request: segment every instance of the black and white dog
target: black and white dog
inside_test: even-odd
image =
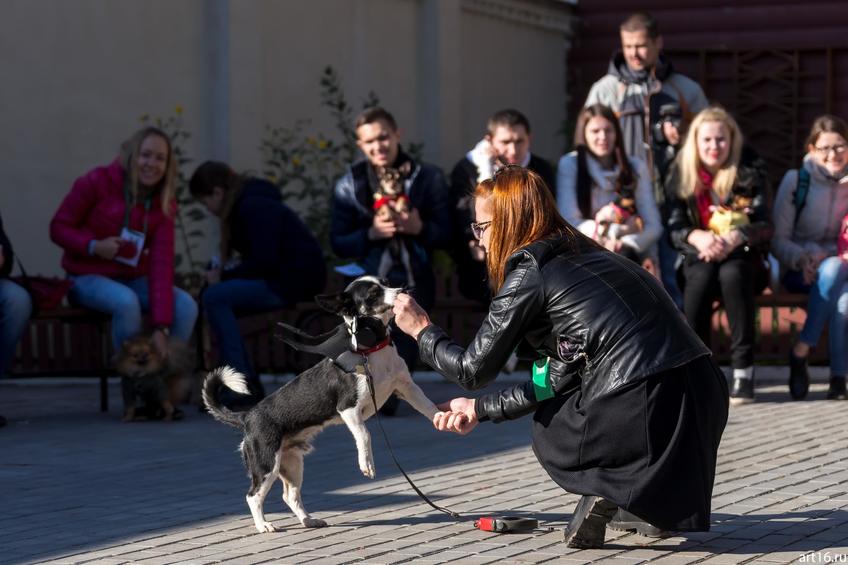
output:
[[[332,340],[331,334],[343,335],[345,350],[356,352],[356,365],[326,358],[301,374],[246,412],[234,412],[221,405],[217,396],[221,385],[243,394],[248,394],[244,376],[227,367],[214,370],[205,379],[202,394],[205,405],[217,420],[243,430],[244,436],[240,449],[252,483],[246,497],[258,532],[274,532],[278,529],[264,518],[263,500],[278,477],[284,485],[283,499],[305,527],[324,527],[327,522],[309,516],[302,503],[303,457],[312,450],[311,441],[325,426],[343,423],[349,428],[355,440],[360,471],[368,478],[375,477],[370,435],[364,423],[384,402],[394,393],[431,421],[438,410],[413,381],[404,362],[388,339],[364,348],[357,341],[357,319],[364,328],[366,319],[377,327],[371,331],[386,335],[394,301],[401,289],[388,287],[378,278],[365,276],[354,281],[340,294],[315,297],[322,307],[343,316],[344,323],[338,330],[313,339],[301,333],[297,336],[305,346]],[[365,358],[372,381],[374,400],[364,367]]]

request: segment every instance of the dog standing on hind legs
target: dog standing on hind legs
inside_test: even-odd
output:
[[[257,529],[260,533],[277,531],[276,527],[264,518],[263,502],[274,482],[280,478],[284,488],[283,499],[305,527],[322,527],[327,525],[325,521],[311,517],[302,504],[301,490],[304,474],[303,457],[312,450],[311,441],[326,426],[344,423],[354,436],[360,470],[368,479],[376,476],[369,432],[363,423],[394,393],[406,401],[431,422],[438,409],[412,380],[405,363],[389,340],[387,330],[394,300],[401,290],[389,287],[378,278],[367,276],[356,279],[340,294],[315,297],[320,306],[341,316],[345,322],[335,330],[314,338],[295,331],[285,340],[307,347],[317,347],[323,344],[343,344],[345,351],[342,356],[330,355],[270,395],[246,412],[234,412],[221,405],[218,396],[221,385],[243,394],[248,393],[244,376],[228,367],[217,368],[207,376],[202,389],[203,401],[214,418],[245,432],[240,449],[251,483],[246,499]],[[357,341],[359,325],[379,334],[379,343],[364,347]],[[368,374],[363,369],[364,363],[351,367],[339,359],[352,353],[358,359],[367,358]]]

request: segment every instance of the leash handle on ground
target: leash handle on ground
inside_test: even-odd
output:
[[[368,367],[367,357],[363,356],[363,362],[361,366],[365,375],[378,423],[389,453],[395,465],[418,496],[432,508],[448,515],[458,521],[468,521],[473,520],[449,509],[441,507],[432,502],[414,483],[402,467],[395,455],[381,421],[374,388],[372,375]],[[474,526],[482,531],[487,531],[499,533],[520,532],[525,533],[533,531],[554,531],[552,527],[540,528],[538,520],[532,518],[510,517],[489,517],[480,518],[474,521]]]
[[[553,528],[539,528],[539,524],[538,520],[532,518],[512,517],[508,516],[500,517],[486,516],[480,518],[474,522],[474,526],[481,531],[486,531],[498,533],[524,533],[537,530],[544,531],[553,531]]]

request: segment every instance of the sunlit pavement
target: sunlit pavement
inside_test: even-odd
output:
[[[529,446],[530,418],[498,425],[484,423],[466,438],[438,432],[405,404],[396,417],[382,420],[395,454],[417,485],[436,502],[469,518],[461,523],[430,508],[417,497],[392,462],[376,420],[369,420],[378,476],[372,481],[360,475],[351,434],[343,427],[329,428],[317,438],[315,452],[306,458],[303,502],[313,516],[328,521],[328,528],[304,529],[282,501],[279,483],[269,494],[264,508],[280,532],[257,534],[244,499],[248,483],[237,449],[240,434],[187,405],[185,421],[121,424],[118,382],[110,383],[111,412],[100,414],[96,379],[0,380],[0,412],[11,421],[0,433],[0,563],[445,563],[568,563],[610,561],[617,563],[829,563],[848,562],[848,401],[825,401],[826,376],[818,369],[807,401],[791,401],[784,383],[785,369],[762,368],[755,404],[734,408],[722,443],[713,502],[713,531],[665,539],[654,539],[608,530],[604,550],[569,550],[561,543],[562,531],[579,496],[562,492],[540,468]],[[545,529],[527,534],[493,534],[474,529],[471,520],[481,515],[535,516]],[[426,393],[438,403],[462,392],[430,373],[419,378]]]

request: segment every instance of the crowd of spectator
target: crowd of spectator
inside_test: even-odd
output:
[[[788,170],[774,195],[762,160],[748,144],[735,118],[718,105],[710,105],[699,84],[677,72],[662,51],[663,41],[656,21],[647,13],[634,13],[620,25],[621,48],[610,60],[608,73],[593,85],[575,123],[574,150],[560,157],[557,168],[531,150],[531,123],[519,110],[505,109],[492,114],[481,138],[454,166],[448,180],[437,166],[416,160],[403,149],[398,123],[385,108],[369,108],[353,124],[363,159],[352,164],[333,189],[330,241],[333,253],[356,263],[345,275],[372,274],[409,289],[426,310],[437,303],[433,256],[437,249],[449,250],[460,294],[484,304],[490,300],[483,249],[477,243],[485,226],[473,226],[472,190],[507,165],[518,165],[537,172],[555,197],[560,216],[600,245],[639,264],[660,279],[690,325],[708,346],[714,302],[722,301],[731,329],[732,405],[754,400],[755,364],[755,298],[770,281],[768,253],[777,260],[780,291],[809,294],[806,323],[788,358],[791,397],[804,399],[809,387],[807,357],[828,326],[831,376],[827,398],[846,398],[848,297],[848,127],[841,118],[825,114],[812,123],[801,168]],[[164,351],[168,335],[189,340],[200,310],[194,298],[174,285],[174,234],[176,161],[168,135],[155,128],[143,128],[122,145],[117,159],[78,178],[59,206],[49,226],[51,239],[63,249],[62,267],[72,282],[68,302],[111,315],[113,347],[143,330],[146,319],[155,344]],[[266,181],[237,174],[225,163],[205,162],[191,176],[190,191],[220,222],[220,251],[210,264],[200,304],[217,341],[221,359],[248,376],[251,395],[241,404],[253,404],[265,395],[247,356],[235,318],[240,313],[277,308],[309,299],[324,288],[327,277],[319,244],[295,212],[282,203],[278,189]],[[28,293],[9,278],[15,256],[0,221],[0,374],[8,368],[33,306]],[[418,358],[416,342],[397,331],[396,345],[412,372]]]

